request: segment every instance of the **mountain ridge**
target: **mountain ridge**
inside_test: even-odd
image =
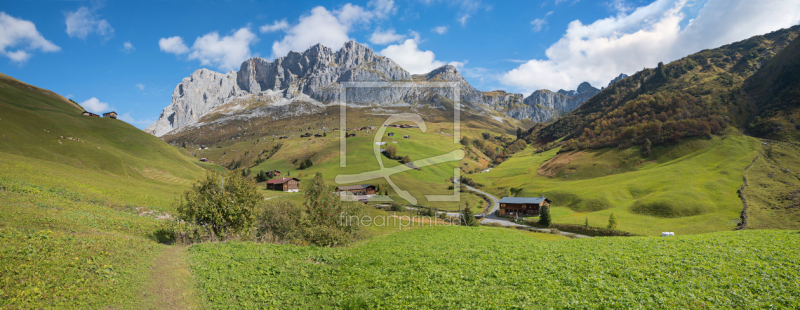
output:
[[[412,75],[389,58],[378,55],[372,50],[354,41],[348,41],[337,51],[318,43],[301,53],[292,52],[271,62],[259,57],[250,58],[242,63],[239,70],[221,73],[206,69],[198,69],[176,86],[170,105],[164,108],[158,120],[144,130],[159,137],[190,125],[202,125],[204,116],[212,114],[222,114],[212,118],[222,121],[231,117],[248,117],[247,115],[274,115],[275,106],[281,106],[285,115],[285,105],[304,102],[322,106],[339,100],[341,83],[350,82],[407,82],[409,86],[402,88],[375,89],[367,88],[348,88],[346,92],[347,102],[361,107],[428,104],[440,109],[452,103],[453,89],[426,87],[425,83],[440,82],[453,82],[458,84],[462,109],[468,112],[494,117],[505,117],[543,122],[554,119],[574,109],[600,91],[585,82],[580,85],[578,90],[556,96],[554,92],[542,90],[534,92],[526,98],[523,94],[504,92],[482,92],[469,85],[454,65],[444,65],[426,74]]]

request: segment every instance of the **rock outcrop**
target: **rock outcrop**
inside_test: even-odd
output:
[[[215,121],[224,121],[226,117],[256,117],[290,115],[292,104],[303,103],[301,112],[308,113],[319,110],[311,107],[320,107],[346,98],[347,105],[364,106],[411,106],[425,104],[437,108],[444,108],[455,100],[455,90],[451,87],[431,87],[434,83],[449,82],[458,88],[462,110],[472,113],[504,114],[515,119],[529,119],[540,122],[549,120],[574,109],[599,91],[587,83],[581,84],[576,91],[556,93],[545,90],[535,92],[527,98],[520,94],[508,93],[504,91],[482,92],[472,87],[460,74],[456,67],[449,65],[442,66],[425,75],[412,75],[388,58],[377,55],[373,50],[350,40],[337,52],[318,43],[302,53],[292,52],[271,62],[259,57],[249,59],[242,63],[239,70],[223,74],[204,69],[197,70],[176,86],[171,104],[164,109],[159,119],[145,130],[157,136],[162,136],[174,130],[190,125],[198,125],[206,115],[222,114]],[[390,82],[392,87],[352,87],[352,82]],[[340,98],[344,85],[348,85],[344,98]]]

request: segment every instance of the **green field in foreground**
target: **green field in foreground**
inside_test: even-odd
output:
[[[540,241],[514,229],[481,227],[440,227],[416,229],[378,237],[352,247],[338,248],[298,247],[235,242],[197,245],[190,248],[191,268],[196,277],[200,294],[212,308],[311,308],[379,309],[558,308],[647,308],[660,309],[719,308],[800,308],[800,255],[796,250],[800,244],[800,235],[795,231],[743,231],[672,237],[591,238],[562,241]]]
[[[483,189],[500,197],[508,195],[510,188],[522,188],[522,196],[546,196],[552,200],[554,222],[583,225],[588,218],[590,226],[605,227],[611,212],[617,218],[619,230],[644,235],[657,235],[664,230],[683,235],[732,230],[738,223],[743,206],[735,191],[742,185],[742,171],[757,156],[760,141],[729,130],[726,136],[709,139],[693,139],[671,146],[654,148],[650,158],[641,158],[637,147],[623,150],[611,149],[587,151],[570,161],[553,177],[538,175],[537,169],[556,154],[556,150],[532,155],[530,150],[519,153],[489,172],[469,175],[475,181],[483,185]]]

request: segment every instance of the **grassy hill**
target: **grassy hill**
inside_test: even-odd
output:
[[[730,131],[728,135],[711,139],[692,139],[673,146],[656,147],[649,158],[642,157],[638,148],[576,151],[557,154],[557,148],[543,153],[521,152],[489,172],[469,176],[489,191],[501,196],[508,196],[511,188],[522,188],[521,196],[546,196],[553,201],[554,222],[583,225],[588,218],[590,226],[605,227],[610,213],[614,214],[619,224],[618,229],[644,235],[657,235],[663,231],[673,231],[679,234],[693,234],[729,230],[737,226],[743,205],[735,193],[742,184],[742,174],[745,167],[758,155],[759,141]]]
[[[161,219],[174,211],[173,201],[194,180],[202,176],[205,170],[164,142],[120,120],[82,116],[83,109],[57,94],[2,75],[0,81],[0,210],[0,308],[104,308],[108,307],[139,308],[155,305],[152,280],[162,252],[168,248],[159,244],[155,235]]]
[[[312,179],[315,173],[320,172],[330,184],[339,185],[334,182],[337,175],[355,174],[380,169],[373,150],[376,130],[368,131],[348,131],[357,135],[347,139],[347,167],[339,167],[339,131],[327,131],[325,137],[302,138],[295,136],[282,140],[267,136],[238,139],[229,142],[216,144],[205,150],[200,150],[192,145],[186,147],[194,158],[205,158],[232,168],[237,167],[249,168],[252,176],[261,171],[280,170],[285,177],[287,173],[304,181]],[[457,202],[428,201],[424,195],[453,195],[453,190],[448,188],[452,185],[448,180],[453,177],[453,171],[456,167],[465,172],[479,171],[488,167],[489,161],[481,151],[470,148],[465,159],[411,170],[393,175],[392,179],[402,190],[407,190],[418,200],[417,204],[447,210],[457,210],[459,202],[464,206],[468,201],[472,207],[484,204],[482,199],[468,192],[461,193],[461,200]],[[378,149],[392,145],[396,147],[398,157],[408,156],[414,161],[448,153],[462,148],[462,144],[454,143],[452,122],[426,122],[428,127],[426,133],[416,128],[402,129],[389,127],[380,141],[387,143]],[[482,140],[483,133],[499,134],[484,128],[478,123],[469,120],[462,123],[460,135]],[[388,189],[393,200],[402,203],[408,203],[396,194],[385,180],[377,179],[364,182]],[[356,112],[354,124],[380,126],[382,119],[374,115],[368,123],[357,121],[370,119],[367,115],[361,115]],[[402,165],[399,161],[380,155],[386,168]],[[298,167],[306,159],[310,159],[314,165],[302,170]],[[312,121],[312,117],[308,119],[296,119],[295,123],[304,124]],[[300,132],[320,133],[324,131],[305,130]],[[265,195],[276,195],[266,191]],[[492,147],[501,145],[493,142]],[[388,133],[395,133],[389,138]],[[279,123],[273,126],[283,126]],[[403,137],[409,135],[409,140]]]
[[[191,248],[192,270],[197,277],[200,294],[213,308],[272,308],[417,309],[518,308],[522,309],[569,308],[647,308],[670,309],[708,308],[795,308],[800,306],[800,289],[797,285],[799,233],[786,231],[741,231],[669,238],[644,237],[622,238],[597,238],[561,241],[541,241],[522,231],[500,228],[476,227],[439,227],[416,229],[374,238],[361,244],[345,248],[325,248],[267,245],[234,242],[198,245]]]

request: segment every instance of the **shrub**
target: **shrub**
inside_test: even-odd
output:
[[[281,200],[271,201],[262,208],[257,216],[257,236],[260,241],[282,243],[305,238],[304,226],[306,226],[304,215],[300,209],[290,202]]]
[[[401,161],[402,164],[406,164],[412,162],[411,158],[409,158],[411,157],[407,155],[403,157]]]
[[[551,234],[557,234],[555,235],[561,234],[561,231],[560,230],[555,228],[551,228],[550,233]]]
[[[543,206],[540,211],[539,222],[538,220],[539,225],[546,227],[550,226],[552,222],[552,219],[550,213],[550,207],[548,206]]]
[[[611,213],[609,217],[607,228],[611,230],[615,230],[617,227],[617,222],[615,217],[613,213]]]
[[[204,180],[197,181],[192,190],[186,191],[177,209],[180,219],[190,224],[206,227],[213,233],[212,239],[217,238],[225,239],[231,234],[249,233],[254,223],[256,206],[263,201],[263,197],[259,192],[254,182],[242,176],[242,172],[238,169],[229,172],[225,178],[218,172],[208,171]]]
[[[395,159],[396,157],[397,150],[396,146],[392,145],[389,145],[384,152],[386,156],[390,159]]]

